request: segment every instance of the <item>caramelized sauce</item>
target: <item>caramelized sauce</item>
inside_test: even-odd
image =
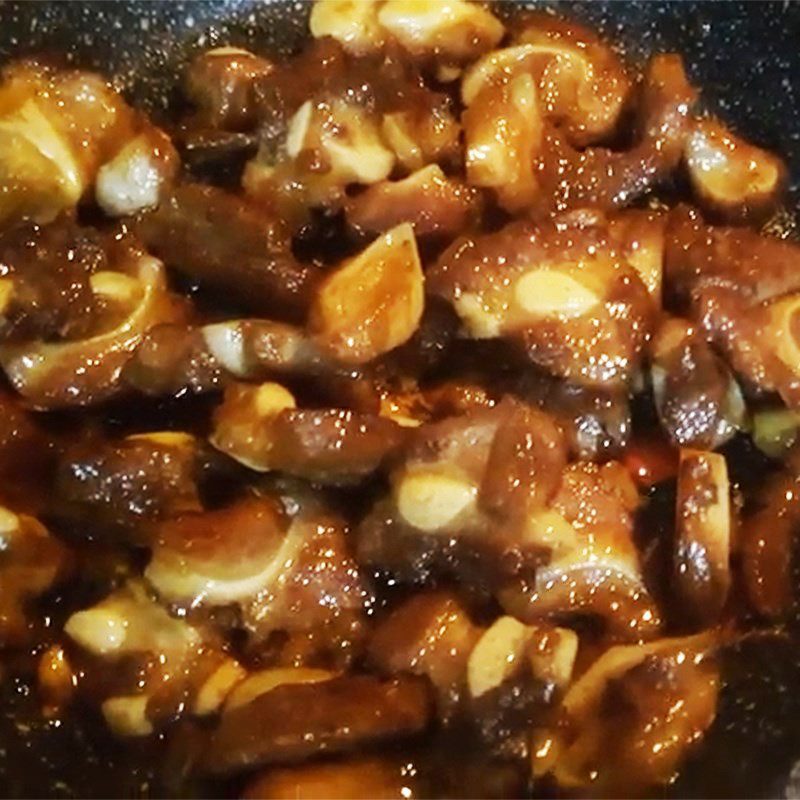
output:
[[[143,680],[148,668],[133,660],[115,666],[99,677],[91,658],[76,651],[62,633],[65,621],[76,611],[89,607],[145,570],[149,555],[141,542],[114,530],[99,538],[91,525],[53,510],[52,493],[56,461],[75,440],[105,442],[152,430],[189,432],[206,441],[214,428],[213,413],[220,405],[222,392],[193,395],[188,389],[172,399],[154,399],[129,391],[86,408],[54,410],[38,415],[34,429],[12,404],[5,410],[0,440],[0,499],[16,511],[37,514],[56,537],[69,544],[74,562],[73,577],[30,603],[24,647],[3,652],[0,662],[0,797],[217,797],[258,796],[259,787],[291,787],[295,777],[291,767],[278,769],[252,784],[254,766],[250,763],[242,774],[224,775],[229,766],[223,763],[215,777],[206,767],[208,739],[218,722],[181,718],[148,737],[115,738],[92,700],[92,694],[137,676]],[[589,379],[605,390],[604,382],[627,381],[644,338],[646,312],[654,286],[639,286],[629,268],[621,272],[619,294],[603,298],[603,318],[614,334],[614,341],[585,354],[587,364],[578,368],[562,363],[564,342],[576,349],[591,336],[599,318],[571,308],[587,327],[546,330],[540,339],[527,333],[518,340],[468,341],[455,339],[459,322],[448,306],[434,309],[430,297],[423,315],[421,254],[426,265],[439,256],[441,274],[428,270],[428,288],[455,305],[464,297],[464,286],[448,284],[449,251],[442,256],[443,242],[434,238],[423,241],[418,252],[411,227],[403,225],[403,239],[412,250],[415,284],[406,292],[398,290],[398,265],[385,257],[381,263],[391,295],[413,294],[416,304],[407,320],[402,318],[405,308],[383,307],[380,319],[385,335],[375,348],[376,316],[369,317],[369,281],[363,278],[366,311],[353,302],[353,273],[345,273],[330,309],[315,309],[316,327],[324,332],[352,312],[369,326],[316,335],[326,347],[333,340],[344,362],[359,365],[385,357],[379,368],[389,372],[394,365],[418,378],[419,397],[407,405],[434,420],[458,412],[491,412],[507,386],[524,396],[537,394],[514,383],[520,371],[550,370],[550,377]],[[185,269],[184,275],[170,275],[171,289],[192,299],[192,319],[205,322],[245,315],[246,310],[283,315],[294,321],[304,317],[326,272],[360,252],[367,239],[364,230],[382,230],[386,219],[405,223],[404,196],[395,186],[370,194],[341,189],[341,208],[303,210],[290,237],[283,220],[264,228],[260,215],[248,203],[236,201],[235,213],[207,186],[180,187],[170,198],[175,216],[159,222],[147,214],[132,223],[156,251],[162,239],[176,238],[161,254],[170,265]],[[677,776],[663,788],[638,788],[654,796],[687,797],[768,796],[797,790],[796,759],[800,753],[800,639],[794,607],[783,629],[766,628],[736,593],[721,612],[720,629],[727,633],[737,627],[745,635],[720,649],[720,697],[714,721]],[[553,195],[538,211],[548,210],[550,200],[559,210],[589,203],[611,210],[630,201],[656,206],[655,195],[651,194],[653,176],[671,171],[681,154],[672,136],[680,139],[693,93],[673,56],[656,62],[644,91],[651,93],[642,121],[642,142],[623,133],[618,144],[631,144],[631,152],[585,146],[586,121],[570,120],[567,136],[549,128],[541,159],[535,163],[540,175],[524,174],[524,187],[506,186],[520,177],[489,175],[480,185],[497,189],[497,194],[477,204],[473,191],[457,182],[429,198],[417,221],[416,235],[468,232],[477,238],[476,228],[495,231],[492,241],[503,244],[509,213],[530,202],[538,180],[553,189]],[[436,92],[426,88],[415,65],[405,62],[402,53],[391,46],[386,58],[365,59],[353,72],[347,72],[344,52],[330,40],[315,45],[299,62],[275,68],[262,59],[247,76],[252,82],[243,113],[236,115],[232,131],[209,130],[221,122],[197,117],[175,124],[175,137],[196,175],[217,186],[239,187],[242,156],[278,152],[285,128],[300,106],[320,88],[360,99],[371,115],[412,110],[432,113],[439,139],[433,138],[437,156],[450,171],[459,152],[449,107],[457,91],[436,80]],[[669,573],[675,518],[675,472],[678,454],[660,429],[652,396],[644,391],[634,400],[632,437],[627,416],[619,424],[619,437],[606,430],[575,431],[568,447],[587,459],[605,460],[623,450],[623,462],[634,479],[645,502],[634,512],[636,497],[625,509],[625,523],[618,532],[609,520],[597,538],[605,551],[620,550],[632,564],[641,559],[642,584],[631,589],[631,621],[624,617],[619,583],[612,588],[617,594],[614,619],[605,621],[566,618],[582,635],[574,674],[580,676],[608,649],[613,622],[633,631],[641,639],[655,635],[660,625],[672,635],[689,631],[693,620],[672,599]],[[387,773],[403,798],[452,797],[571,796],[568,789],[559,788],[551,777],[530,777],[526,742],[520,734],[532,716],[550,714],[548,691],[538,684],[506,687],[498,702],[509,716],[487,717],[481,730],[459,715],[457,678],[448,676],[444,689],[437,685],[439,704],[452,704],[446,724],[408,724],[412,736],[404,743],[377,746],[370,742],[355,754],[367,764],[367,775],[380,790]],[[393,458],[412,436],[371,413],[380,424],[369,442],[379,454],[352,467],[356,478],[369,475],[357,488],[335,479],[345,435],[319,457],[321,465],[304,474],[317,430],[340,429],[340,414],[349,419],[356,411],[336,412],[327,426],[319,409],[328,409],[342,387],[348,386],[346,405],[386,403],[404,411],[403,404],[392,400],[391,381],[364,400],[352,374],[329,376],[329,381],[296,379],[287,382],[300,400],[301,410],[289,413],[287,425],[307,417],[309,450],[292,439],[280,468],[329,485],[323,490],[315,486],[316,497],[355,526],[378,500],[390,493],[384,476],[371,476],[383,458]],[[352,586],[367,597],[364,625],[383,625],[400,604],[413,611],[423,581],[441,590],[453,587],[477,627],[500,616],[505,598],[495,592],[494,575],[486,578],[486,563],[495,557],[490,542],[480,541],[474,550],[454,555],[449,550],[431,557],[432,539],[421,544],[429,549],[409,573],[394,574],[364,559],[362,574],[369,578],[368,588],[354,580]],[[233,501],[258,505],[249,495],[254,491],[281,493],[280,479],[254,476],[219,453],[203,467],[205,480],[199,480],[199,498],[208,515],[208,531],[202,529],[194,555],[214,566],[213,547],[220,546],[213,526],[226,517]],[[493,473],[479,491],[493,490],[489,515],[501,516],[536,470],[536,453],[527,453],[526,430],[520,421],[521,431],[508,431],[505,446],[490,464]],[[736,501],[747,512],[756,493],[780,465],[757,450],[748,435],[740,432],[722,447]],[[471,106],[466,121],[470,137],[530,150],[537,133],[528,129],[509,137],[505,117],[485,135],[480,125],[499,107],[508,115],[512,96],[524,107],[529,86],[502,83],[484,95],[484,104]],[[252,647],[239,640],[240,628],[220,652],[234,652],[248,668],[271,662],[275,652],[298,662],[314,650],[313,635],[277,631]],[[507,283],[489,287],[497,293],[502,324],[510,324],[508,310],[518,301],[513,328],[528,324],[530,315],[548,315],[552,283],[530,280],[530,273],[515,288],[525,296],[509,299]],[[62,647],[74,668],[75,699],[63,707],[48,705],[51,700],[39,689],[36,676],[43,658]],[[315,173],[324,172],[324,153],[287,167],[277,193],[288,217],[296,212],[297,190],[313,192]],[[400,633],[389,631],[385,644],[376,636],[372,645],[382,651],[338,655],[356,671],[376,670],[378,665],[405,654],[392,651],[406,633],[412,638],[407,647],[414,651],[413,625],[409,623]],[[313,730],[289,759],[313,756],[321,771],[321,794],[336,771],[337,758],[315,752]],[[595,525],[602,499],[594,505],[587,479],[587,487],[575,492],[574,525],[580,529]],[[215,241],[216,228],[205,226],[204,209],[217,222],[248,220],[246,242]],[[677,702],[665,711],[660,705],[654,715],[679,729],[688,717],[679,707],[680,691],[670,684],[659,698]],[[781,238],[793,238],[797,221],[786,209],[777,208],[762,229]],[[554,226],[553,260],[582,238],[572,222]],[[699,741],[716,699],[716,672],[703,685],[708,696],[697,724],[688,736]],[[104,327],[119,323],[126,315],[110,301],[92,310],[94,324]],[[655,733],[652,739],[643,736],[635,745],[652,749],[648,762],[655,781],[670,778],[659,772],[657,753],[664,743]],[[556,69],[548,79],[549,114],[565,116],[558,83],[563,78]],[[435,650],[436,638],[445,622],[440,621],[413,659],[412,672]],[[541,406],[555,417],[564,409],[555,388],[541,390]],[[530,231],[531,262],[545,258],[536,249],[550,247],[537,242],[542,228],[526,221],[521,227]],[[593,309],[598,297],[568,276],[571,295]],[[469,468],[480,446],[478,437],[456,452],[458,466]],[[607,358],[611,344],[621,350],[610,374],[594,374],[595,363]],[[192,539],[192,513],[172,521],[181,542]],[[303,587],[325,580],[316,573],[322,560],[317,558],[296,580]],[[301,730],[309,710],[291,707],[286,715],[291,731]],[[168,695],[154,712],[177,718],[180,702]],[[446,641],[451,655],[471,644],[476,633],[471,626],[456,644]],[[482,259],[504,264],[507,252],[491,243]],[[370,348],[353,359],[353,340],[363,333]],[[478,305],[484,302],[479,263],[467,277],[477,282]],[[333,116],[325,124],[343,138],[347,115],[337,121]],[[258,148],[254,132],[238,130],[253,125],[257,112],[263,135]],[[79,213],[81,221],[104,224],[100,215],[82,208]],[[204,620],[176,604],[169,607],[176,617]],[[479,335],[498,332],[478,312]],[[453,272],[468,247],[460,240],[452,258]],[[688,187],[677,182],[669,202],[683,200]],[[519,555],[503,553],[497,564],[498,573],[514,568],[505,562]],[[534,602],[542,599],[526,585],[527,574],[514,574]],[[660,96],[666,85],[674,87],[674,108]],[[593,436],[600,442],[592,452],[581,451],[581,443]],[[459,67],[458,59],[441,65],[440,77]],[[554,25],[555,38],[568,37],[570,26]],[[231,277],[226,271],[233,271],[238,296],[227,294]],[[216,610],[222,620],[228,612],[237,624],[241,611]],[[237,739],[236,718],[222,733]],[[632,702],[611,692],[607,704]],[[345,542],[355,534],[343,527],[336,535]],[[621,91],[625,81],[615,76],[610,91]],[[346,792],[364,791],[364,785],[344,783]],[[602,270],[615,275],[620,265],[609,261]],[[517,471],[502,472],[507,461],[516,459]],[[100,125],[106,149],[110,122]],[[800,321],[792,320],[792,333],[800,340]],[[246,529],[247,522],[233,517],[232,527]],[[568,593],[577,595],[577,578],[572,577]],[[125,112],[122,126],[127,131],[134,124]],[[320,546],[328,558],[333,547],[326,540]],[[228,87],[226,103],[236,96],[235,87]],[[584,612],[583,607],[567,605],[567,612]],[[558,509],[569,517],[567,498]],[[592,254],[608,243],[590,244]],[[651,602],[663,615],[663,621],[651,611]],[[81,132],[71,120],[70,136]],[[470,44],[479,46],[482,38],[476,34]],[[435,181],[450,181],[444,171]],[[545,364],[541,353],[553,350]],[[490,753],[486,738],[498,747]],[[374,215],[373,202],[384,204]],[[426,676],[436,683],[436,669]],[[250,258],[264,269],[252,269]],[[232,562],[240,555],[232,546]],[[636,311],[619,310],[627,303]],[[438,205],[452,205],[445,214]],[[676,131],[669,126],[679,116]],[[262,742],[247,742],[257,750]],[[557,458],[555,472],[564,468]],[[509,512],[508,523],[518,522]],[[256,110],[260,101],[268,110]],[[454,375],[461,383],[447,382]],[[628,325],[619,333],[615,326]],[[531,504],[543,502],[532,496]],[[101,157],[92,149],[92,159]],[[60,291],[64,300],[68,287]]]

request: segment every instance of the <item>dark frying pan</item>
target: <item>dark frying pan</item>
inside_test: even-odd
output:
[[[692,79],[703,88],[704,101],[753,140],[783,154],[791,164],[795,192],[800,176],[800,2],[690,2],[647,0],[636,2],[563,2],[540,3],[586,21],[620,43],[632,60],[640,60],[652,52],[675,50],[684,54]],[[117,75],[138,103],[162,109],[170,96],[182,63],[190,50],[229,42],[271,53],[284,53],[297,49],[306,34],[309,2],[280,0],[208,0],[204,2],[35,2],[0,0],[0,63],[22,53],[45,51],[63,53],[81,65]]]
[[[790,164],[792,206],[800,199],[800,2],[658,2],[559,2],[542,4],[586,21],[620,44],[633,62],[655,51],[681,51],[694,82],[702,88],[704,103],[750,139],[782,154]],[[194,49],[231,43],[276,55],[298,49],[305,35],[309,5],[303,1],[213,0],[206,2],[21,2],[0,0],[0,62],[31,52],[59,54],[77,64],[114,75],[136,103],[157,113],[168,105],[186,55]],[[725,669],[730,688],[723,693],[719,715],[702,749],[667,795],[685,797],[800,797],[800,647],[798,640],[766,635],[737,646],[727,654]],[[205,790],[180,782],[181,754],[170,756],[171,782],[164,784],[154,777],[163,748],[118,747],[89,717],[57,733],[44,731],[26,742],[13,738],[14,713],[24,713],[25,693],[14,686],[0,686],[0,796],[137,796]]]

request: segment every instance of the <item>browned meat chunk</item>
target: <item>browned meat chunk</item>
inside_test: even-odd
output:
[[[132,436],[117,442],[82,442],[72,445],[60,458],[56,483],[58,501],[56,513],[65,517],[82,520],[95,529],[107,527],[126,529],[130,535],[147,537],[147,532],[139,529],[157,520],[200,507],[198,488],[203,463],[199,443],[187,434],[164,432]]]
[[[466,237],[456,241],[427,273],[428,290],[452,302],[468,334],[474,338],[511,337],[520,340],[529,358],[547,371],[577,383],[598,386],[614,386],[627,381],[634,372],[649,329],[651,301],[638,273],[617,254],[605,226],[591,219],[587,222],[567,220],[537,225],[517,220],[496,233]]]
[[[796,556],[796,536],[800,519],[800,451],[795,447],[789,454],[784,469],[769,478],[755,498],[755,507],[742,521],[740,536],[744,582],[750,602],[758,613],[769,619],[785,618],[795,607],[794,568]]]
[[[639,556],[633,540],[633,512],[638,502],[636,489],[621,464],[611,462],[602,466],[584,463],[571,464],[564,473],[560,488],[550,508],[539,515],[531,526],[536,539],[552,553],[549,563],[537,569],[533,579],[526,576],[511,582],[502,590],[500,597],[505,609],[519,619],[532,622],[548,618],[567,620],[576,616],[588,616],[603,621],[610,636],[623,639],[648,639],[657,636],[661,625],[660,612],[644,581]]]
[[[472,224],[476,220],[480,210],[479,196],[476,191],[460,181],[447,178],[438,165],[430,165],[401,180],[378,183],[348,201],[346,205],[347,222],[358,231],[366,233],[381,233],[403,222],[411,223],[417,237],[428,236],[453,237]]]
[[[744,426],[746,410],[740,388],[726,365],[711,348],[700,331],[687,322],[677,319],[667,319],[660,327],[651,344],[651,380],[656,408],[664,430],[675,445],[705,449],[715,449],[723,444]]]
[[[125,383],[147,395],[179,395],[184,392],[202,393],[219,388],[223,385],[223,368],[209,351],[201,329],[179,324],[157,325],[147,333],[126,364],[123,373]]]
[[[129,581],[96,604],[71,615],[63,628],[86,659],[84,670],[88,678],[81,688],[90,692],[93,702],[98,703],[108,725],[119,736],[148,736],[158,727],[184,713],[204,715],[216,712],[228,692],[243,676],[243,669],[225,653],[213,632],[172,616],[149,595],[145,587],[137,581]]]
[[[439,714],[446,719],[453,714],[466,689],[467,661],[480,635],[480,629],[475,626],[455,597],[442,592],[417,595],[395,609],[375,630],[368,645],[368,657],[382,672],[392,675],[408,673],[427,677],[436,690],[439,706]]]
[[[629,204],[667,179],[680,162],[685,142],[691,126],[689,114],[697,94],[688,82],[680,55],[656,55],[648,64],[641,82],[637,124],[638,138],[629,150],[615,151],[599,147],[574,150],[558,131],[546,129],[541,147],[539,180],[541,184],[541,207],[548,209],[562,209],[583,207],[618,208]]]
[[[44,227],[24,226],[13,228],[0,236],[0,260],[3,276],[0,282],[0,340],[13,342],[40,338],[45,340],[77,338],[92,325],[96,302],[90,283],[90,275],[107,267],[107,258],[100,235],[89,229],[82,230],[65,220]]]
[[[284,685],[258,697],[250,703],[224,714],[217,729],[210,736],[202,765],[205,772],[224,774],[267,763],[300,761],[317,754],[356,750],[368,744],[406,737],[423,731],[428,724],[431,708],[429,693],[425,681],[409,677],[386,680],[356,675],[313,684]],[[296,714],[298,708],[303,708],[304,714]]]
[[[712,286],[734,290],[751,303],[773,299],[783,294],[800,290],[800,246],[790,241],[762,235],[749,228],[718,227],[707,225],[696,211],[683,206],[671,213],[667,233],[665,256],[665,281],[668,293],[685,302],[693,300],[699,290]]]
[[[682,761],[702,737],[715,718],[719,685],[719,672],[713,652],[714,640],[706,634],[683,639],[665,639],[646,646],[615,647],[605,652],[569,690],[563,701],[564,722],[561,745],[556,745],[553,773],[560,786],[602,797],[638,796],[648,787],[669,784]]]
[[[627,392],[623,390],[605,391],[570,383],[543,373],[526,371],[514,385],[514,391],[527,402],[552,415],[562,428],[572,457],[588,460],[603,460],[609,457],[615,457],[624,451],[632,436],[632,424],[630,407]]]
[[[153,556],[144,574],[165,602],[184,609],[237,607],[240,621],[257,645],[276,632],[294,638],[287,648],[298,646],[298,661],[323,656],[337,664],[348,661],[363,632],[364,614],[371,602],[370,591],[347,547],[346,527],[340,519],[321,508],[294,509],[291,520],[274,498],[247,498],[225,508],[213,511],[184,513],[162,523],[155,530]]]
[[[188,277],[212,288],[227,292],[231,298],[256,311],[297,319],[302,317],[307,307],[315,278],[314,270],[295,261],[289,250],[286,234],[279,223],[242,200],[214,187],[182,183],[155,210],[140,216],[133,227],[148,249]]]
[[[184,78],[184,86],[187,96],[197,107],[197,123],[211,127],[235,131],[249,129],[257,119],[258,81],[272,72],[273,66],[270,62],[245,50],[231,47],[221,47],[199,54],[190,64]]]
[[[726,355],[732,367],[754,388],[764,391],[778,391],[785,403],[793,406],[800,402],[800,376],[798,354],[798,337],[795,320],[800,294],[800,248],[793,242],[762,235],[746,228],[725,228],[706,225],[696,212],[683,208],[674,211],[668,229],[665,265],[665,279],[669,294],[681,307],[687,307],[708,338]]]
[[[379,416],[337,409],[296,409],[292,395],[277,384],[264,384],[258,388],[235,384],[227,390],[223,404],[217,409],[214,432],[211,439],[215,447],[254,470],[261,471],[277,470],[323,483],[355,483],[374,472],[399,449],[405,438],[405,431],[393,421]]]
[[[14,388],[35,407],[49,409],[98,403],[122,392],[122,371],[125,364],[146,333],[157,324],[185,320],[185,303],[169,292],[162,263],[136,249],[123,246],[114,270],[95,272],[88,281],[95,298],[96,313],[89,315],[89,324],[80,336],[67,340],[53,341],[37,340],[0,345],[0,363]]]

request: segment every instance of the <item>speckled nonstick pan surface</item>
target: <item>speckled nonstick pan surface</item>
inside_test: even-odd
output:
[[[782,154],[791,167],[791,206],[800,201],[800,2],[618,2],[541,3],[594,25],[617,43],[634,63],[657,51],[681,51],[693,82],[703,89],[703,102],[750,139]],[[185,57],[194,49],[229,43],[249,46],[261,52],[279,54],[298,49],[305,35],[309,3],[220,0],[205,2],[25,2],[0,0],[0,63],[22,54],[41,51],[62,55],[71,62],[114,75],[135,102],[157,112],[169,103]],[[733,689],[724,696],[716,722],[699,757],[687,767],[681,780],[665,794],[684,797],[800,797],[800,724],[800,644],[762,636],[737,647],[729,659],[728,678]]]
[[[790,161],[796,193],[800,178],[800,8],[799,2],[617,2],[563,2],[541,3],[590,22],[623,47],[632,60],[639,60],[656,51],[677,50],[685,56],[692,79],[703,88],[703,100],[756,142],[781,152]],[[118,75],[137,100],[161,107],[170,96],[182,60],[191,49],[222,43],[250,45],[271,53],[296,50],[305,35],[309,3],[259,0],[211,0],[203,2],[27,2],[0,0],[0,62],[23,52],[58,51],[81,64]]]

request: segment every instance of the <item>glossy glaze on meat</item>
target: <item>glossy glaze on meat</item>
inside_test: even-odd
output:
[[[249,798],[634,797],[676,792],[707,763],[717,770],[741,730],[763,759],[798,728],[776,695],[796,694],[797,534],[800,524],[800,244],[766,232],[781,206],[787,171],[780,159],[706,114],[680,54],[660,53],[635,67],[598,33],[546,12],[500,18],[492,5],[462,0],[316,0],[306,48],[282,59],[225,45],[195,54],[181,80],[182,99],[156,122],[134,108],[102,76],[32,58],[8,64],[0,75],[0,407],[0,795],[236,796]]]

